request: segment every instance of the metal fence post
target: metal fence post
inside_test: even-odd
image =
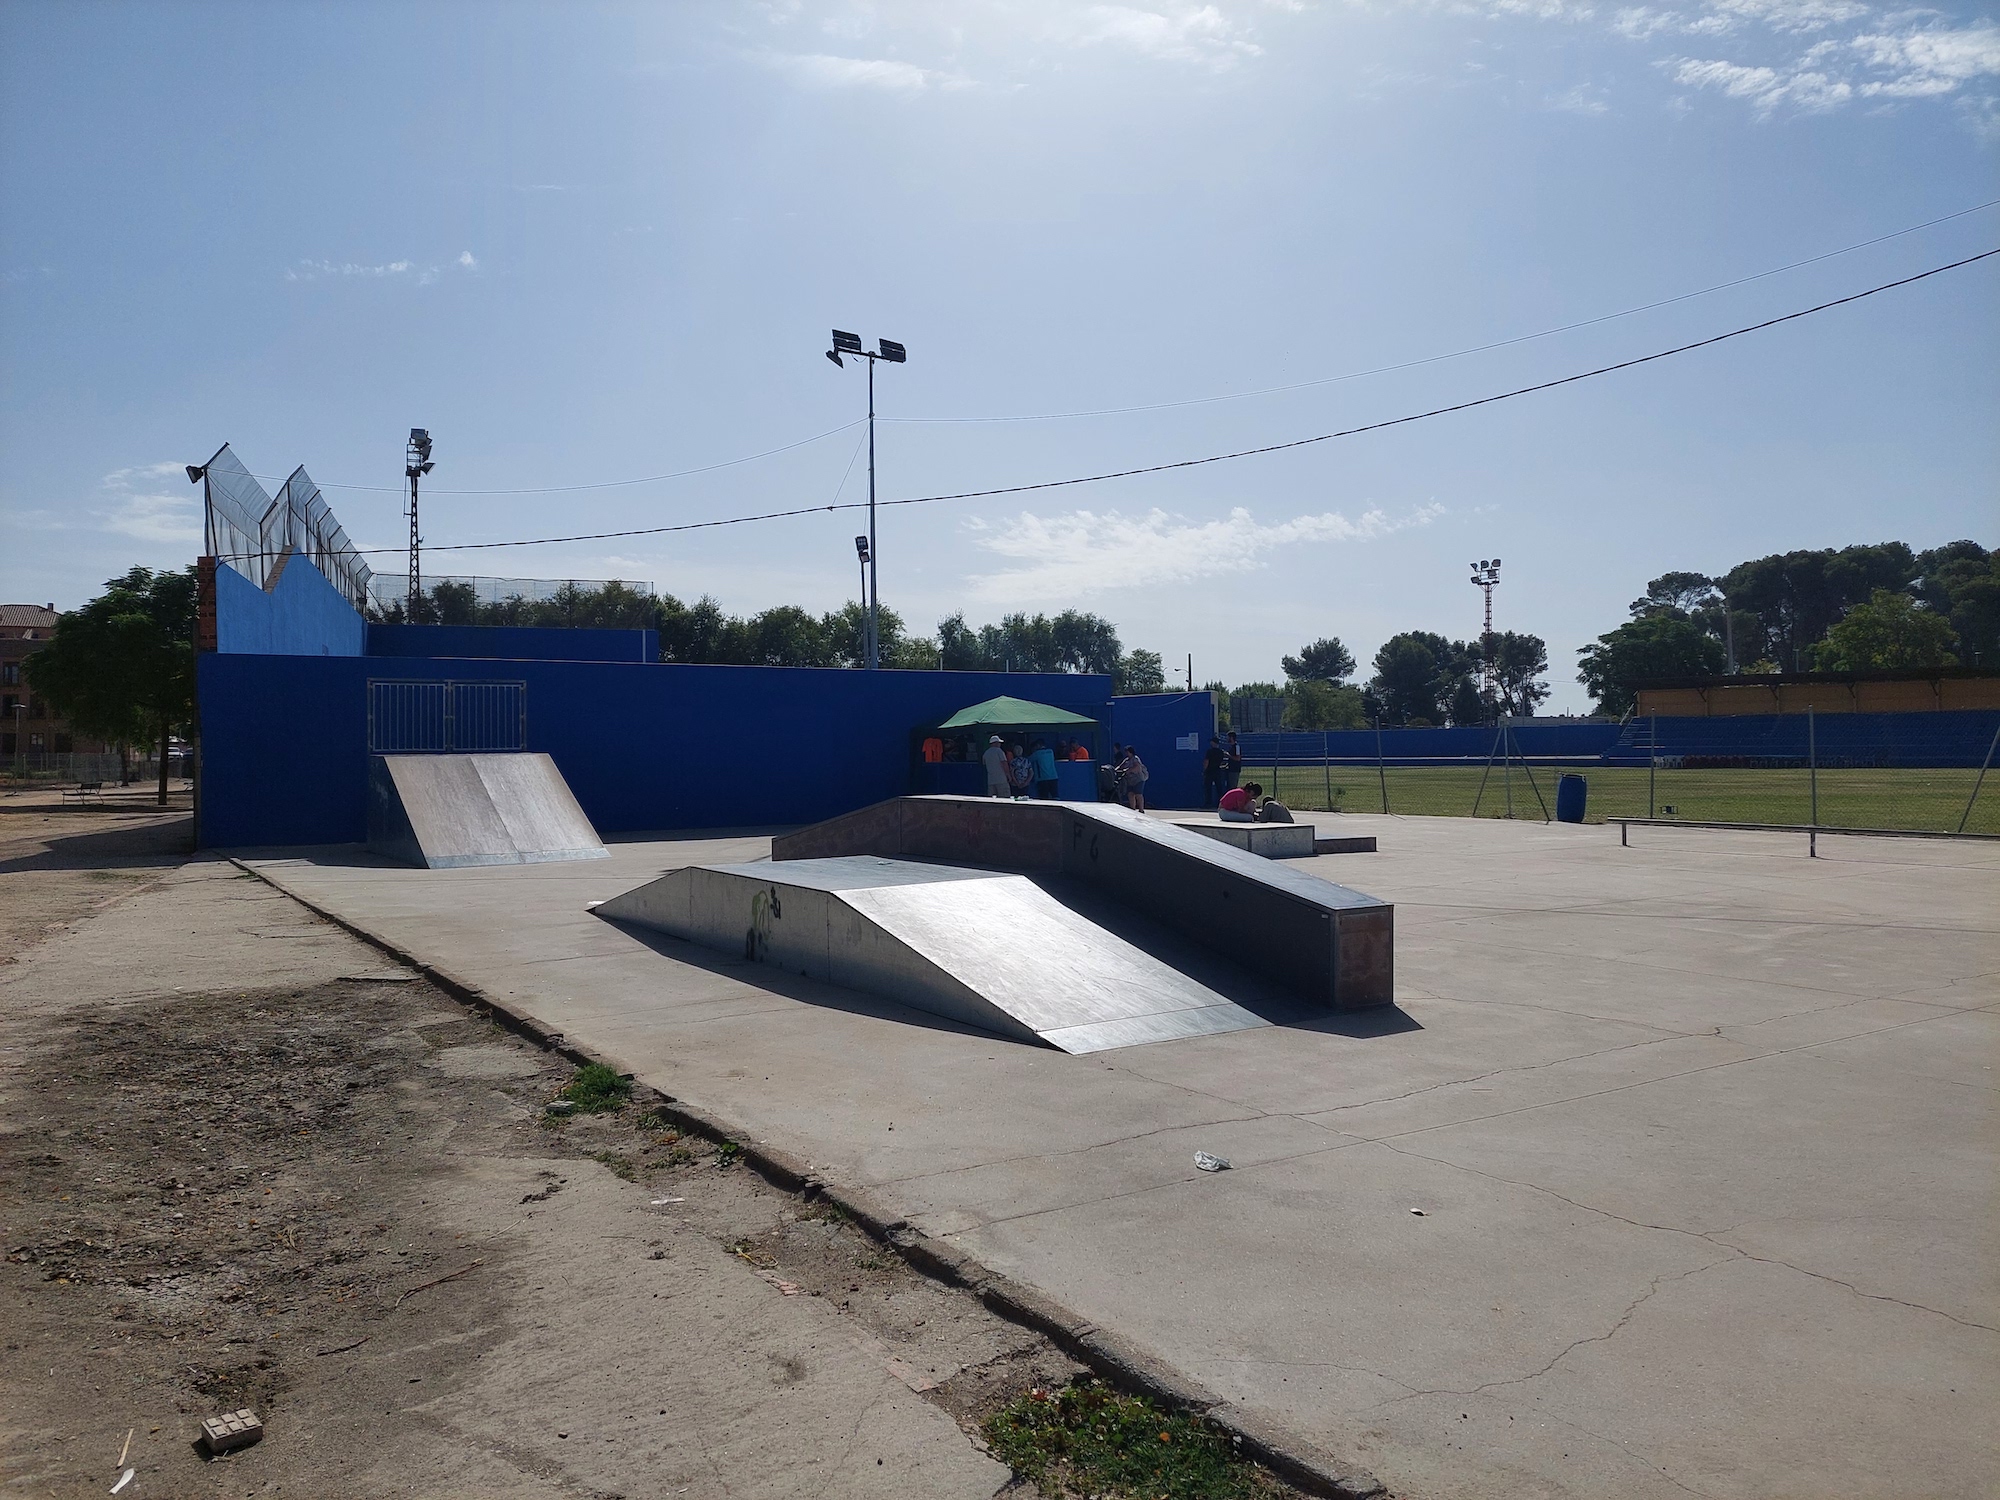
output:
[[[1648,787],[1648,810],[1646,816],[1650,819],[1658,817],[1658,805],[1656,791],[1657,757],[1657,716],[1649,716],[1648,725],[1649,772]]]
[[[1810,808],[1810,824],[1816,829],[1820,822],[1817,789],[1816,734],[1814,709],[1809,705],[1807,710]],[[1808,842],[1816,854],[1816,839]]]
[[[1378,759],[1378,777],[1380,784],[1382,811],[1385,816],[1389,813],[1390,807],[1386,784],[1386,773],[1383,749],[1381,720],[1378,714],[1375,724],[1375,736],[1377,741]]]
[[[1323,800],[1328,811],[1333,811],[1330,777],[1330,735],[1323,729],[1322,734],[1323,768]]]
[[[1996,747],[2000,747],[2000,727],[1996,727],[1996,731],[1975,783],[1973,791],[1955,832],[1962,834],[1978,797],[1986,774],[1992,763]]]

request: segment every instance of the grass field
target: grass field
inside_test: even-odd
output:
[[[1508,773],[1495,765],[1480,793],[1483,766],[1389,767],[1379,775],[1374,765],[1285,766],[1273,786],[1273,768],[1245,764],[1244,781],[1255,781],[1296,809],[1381,813],[1385,779],[1390,813],[1407,815],[1472,816],[1497,817],[1513,816],[1538,820],[1554,808],[1556,779],[1568,769],[1587,782],[1586,822],[1648,815],[1648,771],[1645,767],[1523,767],[1517,762]],[[1977,769],[1831,769],[1818,772],[1818,823],[1823,826],[1948,832],[1956,830],[1979,777]],[[1652,815],[1697,821],[1802,824],[1813,822],[1810,774],[1804,769],[1660,769],[1654,774]],[[2000,835],[2000,769],[1988,774],[1964,831]]]

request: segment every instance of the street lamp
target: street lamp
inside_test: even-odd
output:
[[[867,548],[862,557],[865,579],[865,601],[867,613],[866,667],[871,670],[879,668],[878,606],[879,602],[876,550],[876,468],[874,386],[875,364],[879,360],[895,363],[907,362],[905,345],[885,338],[878,340],[878,351],[865,350],[859,335],[836,329],[831,334],[832,346],[824,355],[837,366],[844,368],[843,354],[864,358],[868,363],[868,419],[869,481]]]
[[[434,464],[430,459],[432,441],[427,429],[410,429],[406,452],[406,477],[409,482],[409,498],[408,515],[410,525],[406,612],[408,623],[417,623],[418,602],[421,594],[420,573],[420,537],[418,515],[419,481],[421,476],[432,471]]]
[[[859,597],[865,605],[868,598],[868,580],[871,549],[867,535],[856,535],[854,542],[861,571],[861,592]],[[864,661],[872,665],[875,659],[874,640],[874,622],[871,614],[864,610],[862,654]]]
[[[1493,591],[1498,585],[1501,559],[1495,558],[1471,563],[1471,582],[1484,590],[1484,616],[1482,636],[1482,690],[1489,703],[1493,700],[1496,674],[1492,658],[1493,625],[1492,621]]]

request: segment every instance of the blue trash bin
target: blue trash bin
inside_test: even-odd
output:
[[[1583,823],[1585,815],[1587,794],[1586,778],[1578,774],[1563,774],[1559,780],[1556,796],[1556,820],[1568,823]]]

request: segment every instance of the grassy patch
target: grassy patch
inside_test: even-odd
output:
[[[1123,1395],[1097,1382],[1082,1382],[1058,1392],[1032,1391],[988,1418],[982,1428],[994,1455],[1051,1496],[1160,1497],[1164,1500],[1261,1500],[1293,1493],[1269,1474],[1238,1456],[1229,1440],[1202,1418],[1168,1413],[1148,1399]]]
[[[605,1166],[616,1176],[626,1181],[634,1181],[636,1177],[634,1165],[630,1159],[611,1151],[603,1151],[595,1154],[593,1159]]]
[[[720,1169],[727,1169],[740,1160],[742,1155],[742,1147],[736,1142],[726,1140],[718,1143],[715,1149],[715,1164]]]
[[[630,1097],[631,1081],[603,1064],[589,1064],[579,1069],[562,1091],[562,1097],[574,1103],[577,1114],[591,1114],[621,1109]]]
[[[659,1110],[647,1110],[637,1117],[633,1123],[635,1128],[643,1131],[668,1132],[671,1137],[674,1133],[674,1126]]]

